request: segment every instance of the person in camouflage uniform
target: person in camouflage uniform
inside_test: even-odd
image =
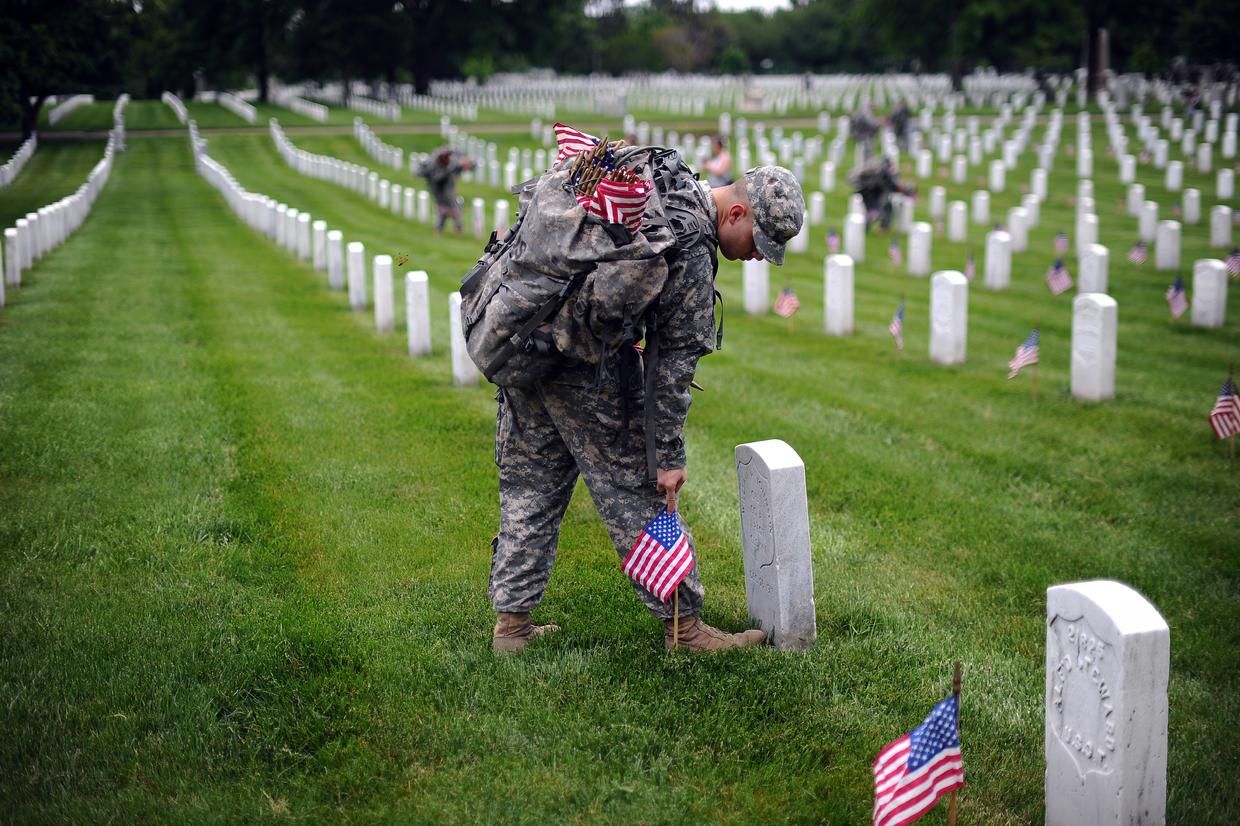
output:
[[[460,201],[456,193],[456,180],[462,172],[472,167],[471,160],[462,156],[450,147],[444,146],[432,153],[419,167],[419,175],[426,179],[430,193],[436,204],[437,214],[436,232],[441,233],[448,219],[452,218],[457,234],[463,232]]]
[[[691,403],[690,390],[698,359],[715,349],[714,278],[719,251],[730,260],[763,259],[782,265],[785,243],[800,230],[805,203],[798,183],[788,169],[760,166],[729,186],[712,189],[685,174],[676,179],[664,202],[695,213],[702,231],[697,241],[671,258],[667,283],[654,311],[660,343],[652,399],[643,398],[642,370],[623,370],[617,353],[605,365],[571,364],[531,387],[499,390],[495,452],[500,488],[500,531],[494,542],[488,594],[498,615],[492,639],[495,652],[517,651],[556,626],[535,626],[529,614],[541,601],[553,567],[560,525],[579,475],[583,477],[620,558],[624,558],[647,523],[667,503],[672,506],[685,478],[684,423]],[[718,650],[759,644],[766,636],[759,629],[728,635],[699,620],[705,592],[696,565],[679,586],[680,645],[691,650]],[[666,627],[665,644],[672,649],[672,606],[634,582],[634,592]],[[648,479],[645,427],[641,413],[646,403],[654,404],[654,440],[658,469],[655,484]],[[692,536],[680,518],[681,525],[692,547]]]
[[[892,195],[896,193],[911,195],[915,192],[914,188],[900,183],[898,170],[894,163],[885,155],[878,155],[856,169],[850,176],[855,192],[861,196],[866,210],[867,229],[877,220],[884,232],[889,229],[893,213]]]

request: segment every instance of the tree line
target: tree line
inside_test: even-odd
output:
[[[1097,62],[1096,32],[1104,27],[1110,32],[1110,67],[1119,71],[1161,72],[1178,56],[1195,65],[1234,61],[1240,28],[1240,0],[1145,0],[1138,6],[1115,0],[791,0],[787,8],[767,15],[757,11],[724,12],[687,0],[652,0],[629,6],[618,0],[93,0],[0,0],[0,119],[32,130],[45,95],[78,92],[154,97],[166,89],[189,94],[197,87],[228,89],[256,86],[266,100],[268,79],[338,81],[361,79],[411,83],[424,92],[432,79],[470,77],[485,80],[491,73],[543,68],[571,74],[675,71],[725,74],[827,72],[948,71],[957,76],[976,67],[1060,72]]]

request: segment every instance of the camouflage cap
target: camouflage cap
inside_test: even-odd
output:
[[[754,217],[754,240],[758,250],[765,259],[776,265],[782,265],[786,243],[800,231],[804,214],[804,200],[799,182],[789,170],[778,166],[761,166],[750,170],[745,174],[746,189]]]

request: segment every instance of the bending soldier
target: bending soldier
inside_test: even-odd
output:
[[[648,521],[686,483],[684,426],[690,403],[690,387],[699,357],[711,353],[715,346],[714,281],[718,252],[730,260],[766,260],[782,265],[785,243],[800,230],[804,206],[799,184],[787,169],[767,166],[754,169],[733,184],[712,189],[683,170],[670,181],[663,203],[695,218],[699,228],[695,242],[679,247],[669,261],[668,280],[652,311],[650,323],[658,329],[657,354],[634,366],[631,347],[614,354],[599,365],[572,362],[531,387],[504,387],[498,394],[496,461],[499,467],[500,531],[494,542],[489,595],[498,618],[492,635],[495,652],[517,651],[554,626],[534,626],[529,615],[540,603],[552,572],[560,526],[579,475],[583,478],[620,557],[624,558]],[[666,627],[665,646],[673,648],[673,604],[680,605],[679,645],[690,650],[711,651],[760,644],[766,637],[760,629],[729,635],[700,621],[704,591],[696,565],[677,589],[677,601],[665,602],[634,582],[634,592]],[[657,458],[657,481],[648,478],[648,447]],[[647,443],[645,422],[652,422],[652,440]],[[692,547],[692,536],[677,517]]]
[[[419,175],[427,180],[428,188],[436,204],[437,214],[436,232],[441,233],[448,219],[452,218],[457,234],[462,232],[461,204],[456,192],[456,180],[463,171],[472,168],[472,162],[449,147],[445,146],[432,153],[419,167]]]

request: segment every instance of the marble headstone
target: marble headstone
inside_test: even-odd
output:
[[[1217,259],[1201,259],[1194,262],[1191,311],[1191,321],[1194,326],[1210,328],[1222,327],[1225,322],[1225,314],[1227,298],[1228,278],[1224,262]]]
[[[408,349],[410,356],[428,355],[431,351],[431,337],[428,274],[422,270],[406,273],[405,283]]]
[[[346,262],[348,293],[350,306],[355,310],[364,310],[367,304],[367,293],[365,263],[365,248],[361,242],[350,242],[347,246]]]
[[[1113,398],[1115,390],[1116,343],[1117,329],[1117,302],[1109,296],[1101,293],[1081,293],[1074,299],[1072,320],[1070,387],[1072,396],[1081,400],[1098,401]]]
[[[854,325],[854,265],[850,256],[839,254],[827,257],[824,264],[825,294],[824,328],[827,335],[840,336],[852,335]]]
[[[461,296],[459,292],[452,292],[449,297],[450,349],[454,385],[459,387],[476,386],[479,380],[479,372],[468,352],[463,330],[463,321],[461,315]]]
[[[930,316],[930,339],[929,354],[931,361],[943,365],[953,365],[965,362],[967,338],[968,281],[962,273],[954,271],[935,272],[931,279]]]
[[[1106,293],[1108,285],[1109,249],[1101,244],[1093,243],[1084,248],[1080,257],[1080,267],[1078,285],[1078,293]]]
[[[746,260],[742,262],[743,298],[745,311],[752,315],[765,315],[769,310],[769,266],[766,260]]]
[[[391,332],[394,328],[393,289],[393,277],[392,273],[393,261],[390,255],[379,255],[374,257],[373,263],[374,310],[376,330],[380,332]]]

